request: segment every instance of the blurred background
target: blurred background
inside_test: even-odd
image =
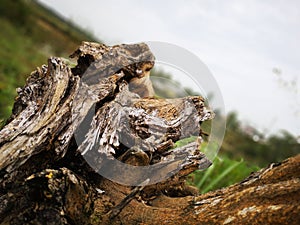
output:
[[[47,63],[48,56],[58,56],[67,58],[83,40],[101,42],[109,45],[150,41],[163,41],[180,46],[197,55],[208,67],[217,81],[225,101],[227,126],[221,150],[212,167],[205,171],[199,171],[190,176],[190,181],[203,192],[229,185],[242,179],[262,167],[300,153],[300,72],[300,1],[291,1],[287,2],[277,0],[255,1],[154,1],[101,1],[91,0],[87,1],[71,0],[56,1],[52,0],[0,0],[0,120],[3,125],[10,114],[16,93],[16,88],[25,84],[26,79],[36,67]],[[176,80],[172,68],[160,66],[152,72],[156,76],[166,77],[166,81],[172,80],[189,94],[197,93],[189,83]],[[172,92],[159,94],[168,96],[179,96]],[[164,89],[157,86],[158,93]]]

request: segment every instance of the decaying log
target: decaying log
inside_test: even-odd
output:
[[[239,184],[203,195],[199,195],[196,189],[186,185],[185,180],[187,175],[200,168],[207,168],[211,163],[199,149],[202,141],[201,122],[214,118],[213,112],[205,106],[203,97],[193,96],[177,99],[161,99],[155,98],[149,75],[154,63],[154,57],[146,44],[122,45],[110,47],[101,44],[84,42],[71,56],[78,58],[76,67],[70,68],[62,59],[53,57],[48,60],[48,65],[40,67],[30,75],[25,86],[19,89],[11,117],[0,132],[0,224],[203,224],[266,224],[270,223],[291,224],[298,224],[300,220],[299,194],[300,186],[300,155],[289,159],[279,164],[275,164],[254,174]],[[175,149],[174,142],[195,135],[195,141]]]
[[[299,224],[300,218],[299,209],[300,193],[300,155],[290,158],[281,163],[276,164],[272,164],[267,168],[253,174],[243,181],[230,187],[207,193],[203,195],[174,198],[161,195],[146,204],[138,199],[130,203],[119,215],[116,224]],[[119,195],[119,187],[111,188],[111,184],[108,180],[106,186],[102,186],[106,194],[108,194],[113,201],[118,201],[124,197]],[[95,221],[100,218],[102,219],[102,213],[105,206],[100,200],[95,202],[95,210],[92,216]],[[110,223],[108,218],[104,217],[106,220],[108,225]],[[116,200],[116,196],[121,197]]]

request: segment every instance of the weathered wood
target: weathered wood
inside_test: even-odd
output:
[[[78,58],[78,65],[72,69],[59,58],[49,58],[47,66],[43,66],[32,73],[24,87],[19,89],[11,118],[0,132],[0,224],[200,224],[265,224],[269,223],[296,224],[300,221],[299,193],[300,189],[300,156],[294,157],[252,175],[243,182],[224,189],[198,196],[196,189],[185,184],[185,177],[196,169],[209,167],[210,161],[199,150],[202,141],[201,122],[213,118],[213,113],[204,104],[204,99],[198,96],[175,99],[153,99],[153,90],[149,77],[150,70],[154,64],[154,57],[146,44],[122,45],[110,47],[95,43],[84,42],[72,56]],[[112,166],[116,159],[129,165],[138,166],[158,165],[149,177],[142,174],[142,169],[128,170],[118,166]],[[124,183],[134,183],[148,186],[138,187],[121,185],[103,177],[96,172],[107,170]],[[179,148],[173,148],[174,142],[190,136],[198,136],[197,140]]]
[[[251,175],[243,181],[230,187],[207,193],[203,195],[182,197],[181,198],[169,197],[163,194],[146,203],[138,198],[130,203],[118,216],[114,221],[109,221],[108,217],[103,216],[105,205],[101,200],[96,200],[94,213],[92,217],[95,223],[99,218],[107,224],[207,224],[295,224],[299,224],[300,218],[300,208],[299,204],[300,198],[300,154],[279,164],[271,164],[269,167]],[[126,194],[120,194],[119,190],[125,187],[116,187],[106,180],[107,183],[101,187],[113,202],[119,202]]]

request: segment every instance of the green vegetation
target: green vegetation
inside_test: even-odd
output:
[[[34,1],[29,1],[17,0],[13,1],[9,0],[0,0],[0,24],[1,28],[0,45],[1,46],[0,57],[0,121],[7,119],[11,112],[13,102],[16,95],[16,88],[24,85],[26,79],[32,70],[37,67],[47,63],[47,58],[52,55],[67,57],[79,45],[82,40],[95,40],[92,36],[80,30],[70,23],[60,18],[50,10],[42,7]]]
[[[243,128],[243,127],[236,113],[232,112],[227,115],[227,126],[225,136],[220,151],[219,155],[215,158],[211,167],[204,171],[198,171],[190,176],[189,183],[191,183],[198,187],[201,193],[225,187],[240,181],[261,168],[264,167],[273,162],[279,162],[287,158],[300,153],[300,145],[295,137],[286,131],[267,137],[252,127]],[[206,143],[203,143],[201,150],[205,152]]]
[[[26,0],[0,0],[0,23],[1,29],[0,44],[1,48],[0,55],[0,123],[10,116],[13,102],[16,95],[16,88],[24,85],[26,78],[35,67],[47,63],[47,58],[52,55],[68,58],[68,55],[79,45],[82,40],[91,41],[96,39],[89,34],[83,31],[69,22],[58,16],[50,10],[41,6],[34,1]],[[236,113],[230,113],[227,118],[227,128],[223,144],[221,148],[220,153],[210,168],[205,171],[200,171],[196,172],[190,176],[190,182],[194,183],[203,193],[217,188],[224,187],[236,182],[240,181],[254,171],[272,162],[278,162],[290,156],[300,153],[300,148],[299,144],[294,136],[285,131],[278,134],[266,137],[255,129],[250,127],[244,128],[238,118]],[[172,79],[171,75],[166,74],[161,71],[154,71],[154,76],[160,77],[154,85],[158,96],[171,98],[198,94],[188,88],[184,88],[184,91],[178,92],[181,88],[175,88],[181,85]],[[208,122],[201,125],[207,133],[210,129],[210,123]],[[193,137],[175,144],[184,145],[193,140]],[[164,85],[168,85],[173,81],[173,89],[168,90]]]
[[[193,185],[197,187],[200,191],[202,193],[228,186],[237,182],[239,182],[249,175],[253,172],[259,170],[259,167],[255,165],[248,165],[242,158],[238,160],[231,159],[225,154],[221,154],[215,158],[212,165],[208,169],[200,171],[200,170],[195,172],[189,176],[188,183]],[[191,136],[191,137],[180,140],[176,142],[174,148],[183,146],[196,140],[196,136]],[[201,147],[201,151],[205,153],[207,144],[206,140]]]
[[[40,65],[46,62],[46,56],[40,51],[36,48],[32,40],[28,36],[23,34],[19,29],[15,29],[8,20],[6,20],[0,17],[0,24],[3,35],[0,36],[0,43],[1,47],[0,56],[1,59],[0,64],[0,99],[1,97],[0,106],[0,118],[2,119],[7,118],[10,114],[12,106],[13,101],[16,94],[15,88],[19,86],[23,86],[25,78],[37,65]]]
[[[209,191],[217,189],[228,186],[237,182],[239,182],[245,178],[245,177],[249,176],[251,172],[257,171],[260,168],[256,166],[251,166],[246,163],[243,159],[238,160],[240,161],[230,159],[225,155],[216,157],[211,167],[204,171],[197,171],[193,173],[190,177],[189,182],[193,184],[198,187],[201,193],[205,193]]]
[[[286,131],[281,131],[280,133],[271,135],[272,136],[267,137],[262,133],[253,127],[243,127],[240,120],[235,112],[230,112],[227,117],[227,126],[223,144],[220,151],[228,156],[233,159],[243,158],[249,163],[258,165],[263,168],[272,162],[278,162],[283,160],[287,158],[300,153],[300,145],[297,140],[293,135]]]

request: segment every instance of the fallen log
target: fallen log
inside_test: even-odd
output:
[[[72,68],[60,58],[53,57],[48,60],[48,65],[39,68],[31,74],[23,88],[19,88],[12,115],[0,132],[0,224],[7,224],[203,224],[298,224],[300,220],[299,193],[300,188],[299,155],[250,175],[247,179],[238,184],[199,196],[196,189],[185,184],[185,179],[187,175],[200,168],[207,168],[211,163],[199,149],[202,141],[201,122],[214,118],[213,112],[205,106],[203,97],[193,96],[176,99],[161,99],[155,98],[149,75],[154,63],[154,57],[146,44],[120,45],[109,47],[102,44],[84,42],[71,56],[77,58],[77,65]],[[174,142],[191,136],[197,136],[196,140],[182,147],[174,147]]]

